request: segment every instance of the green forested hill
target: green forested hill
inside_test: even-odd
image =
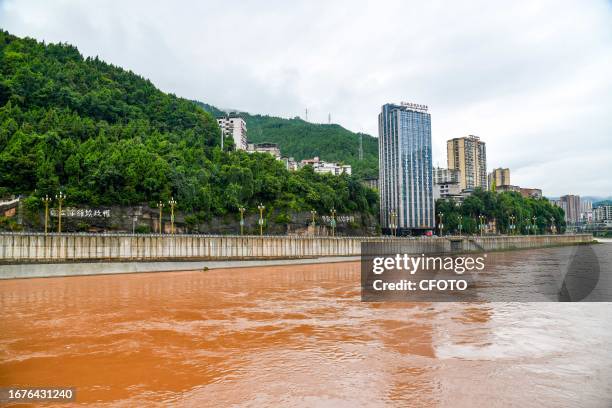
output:
[[[298,118],[290,119],[242,113],[247,123],[249,141],[278,143],[283,155],[300,160],[317,156],[329,161],[339,161],[353,166],[353,174],[359,177],[378,177],[378,150],[377,139],[367,134],[354,133],[336,124],[318,124],[310,123]],[[224,112],[213,106],[199,102],[198,104],[215,116]],[[359,160],[359,140],[361,134],[363,142],[363,160]]]
[[[46,44],[0,31],[0,195],[23,194],[40,198],[46,194],[53,195],[61,189],[68,194],[68,204],[100,205],[150,203],[175,197],[181,209],[194,212],[201,218],[235,211],[240,204],[252,208],[261,201],[271,208],[299,211],[314,208],[325,211],[334,206],[341,211],[374,211],[377,196],[353,178],[317,175],[308,169],[291,173],[269,155],[221,151],[219,145],[220,131],[212,115],[188,100],[161,92],[149,80],[95,58],[83,58],[75,47],[65,44]]]

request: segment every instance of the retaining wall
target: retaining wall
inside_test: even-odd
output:
[[[592,241],[592,234],[520,236],[391,238],[387,237],[328,237],[306,236],[233,236],[188,235],[73,234],[0,233],[0,263],[13,263],[101,261],[214,260],[300,258],[328,256],[360,256],[362,242],[387,242],[391,245],[397,244],[405,253],[407,245],[413,253],[440,253],[466,251],[515,249],[587,243]]]

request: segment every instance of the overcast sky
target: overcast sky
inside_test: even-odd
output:
[[[377,135],[377,115],[383,103],[407,101],[430,106],[435,162],[446,168],[445,140],[469,134],[479,135],[487,144],[488,168],[510,167],[512,184],[542,188],[546,196],[569,194],[612,196],[612,1],[517,1],[513,2],[473,1],[444,2],[285,1],[204,2],[0,0],[0,26],[14,34],[52,42],[66,42],[76,45],[84,55],[96,56],[150,78],[160,89],[221,107],[284,117],[303,116],[307,106],[311,122],[326,122],[330,112],[333,121],[351,130]]]

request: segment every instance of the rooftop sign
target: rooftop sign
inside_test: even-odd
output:
[[[409,102],[404,102],[402,101],[400,105],[409,109],[425,112],[429,111],[428,110],[428,106],[427,105],[417,104]]]

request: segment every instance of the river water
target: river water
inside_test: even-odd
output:
[[[353,407],[357,406],[494,407],[612,407],[612,303],[365,303],[360,301],[360,271],[358,262],[185,272],[0,281],[0,386],[75,386],[78,401],[101,406],[308,406]],[[525,274],[538,265],[524,262],[526,256],[544,257],[567,248],[502,253],[505,261],[514,259]],[[612,245],[607,244],[596,251],[610,254]]]

